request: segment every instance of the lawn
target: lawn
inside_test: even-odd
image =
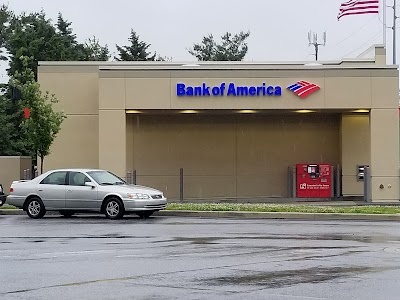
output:
[[[258,204],[240,204],[206,203],[202,204],[194,203],[170,203],[167,208],[167,210],[177,210],[200,211],[226,211],[261,212],[289,212],[312,213],[342,213],[375,214],[400,214],[400,206],[380,206],[376,205],[366,206],[324,206],[304,205]]]

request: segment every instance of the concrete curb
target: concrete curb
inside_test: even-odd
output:
[[[356,220],[379,221],[400,221],[400,214],[357,214],[335,213],[310,213],[288,212],[244,212],[222,211],[170,211],[166,210],[157,212],[157,215],[164,216],[194,217],[217,218],[238,218],[261,219],[286,219],[309,220]]]
[[[285,219],[308,220],[353,220],[376,221],[400,221],[400,214],[357,214],[335,213],[310,213],[288,212],[246,212],[224,211],[173,211],[166,210],[155,213],[155,215],[162,216],[188,217],[211,218],[233,218],[256,219]],[[20,209],[0,209],[0,215],[25,215],[26,213]]]

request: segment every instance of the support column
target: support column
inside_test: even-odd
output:
[[[370,134],[369,117],[366,113],[365,115],[350,114],[348,115],[342,115],[341,126],[341,152],[342,174],[342,193],[344,197],[349,196],[363,196],[363,181],[357,181],[357,165],[370,165]]]
[[[370,160],[371,186],[371,202],[399,202],[400,183],[399,180],[399,168],[400,164],[399,153],[399,120],[398,109],[372,109],[370,115],[370,126],[371,156]]]
[[[120,177],[126,179],[126,136],[126,115],[125,110],[99,110],[99,168],[102,169],[108,170]]]

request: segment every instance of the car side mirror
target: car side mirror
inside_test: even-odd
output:
[[[3,193],[3,187],[0,183],[0,193]]]
[[[95,186],[96,185],[92,182],[85,182],[85,186],[88,186],[94,188]]]

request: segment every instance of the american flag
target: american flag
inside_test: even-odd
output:
[[[351,0],[341,4],[338,16],[337,17],[338,21],[341,17],[349,15],[370,14],[378,14],[379,12],[379,0]]]
[[[308,81],[298,81],[298,82],[286,88],[293,92],[298,96],[301,98],[304,98],[311,94],[320,89],[320,87],[315,84],[307,82]]]

